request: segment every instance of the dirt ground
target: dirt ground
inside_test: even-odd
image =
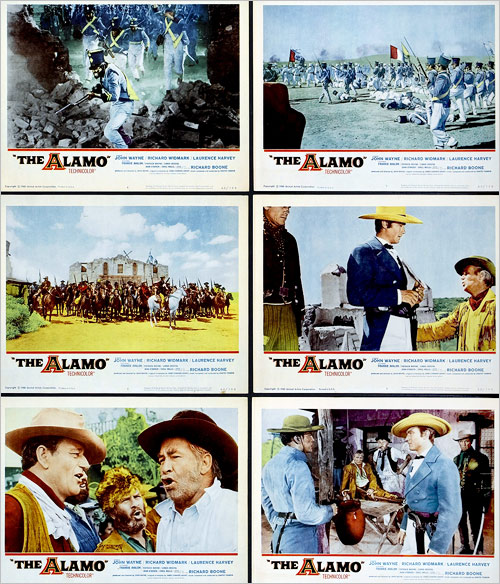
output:
[[[18,338],[6,342],[6,352],[31,352],[36,351],[59,352],[79,351],[108,352],[153,352],[238,351],[239,332],[238,303],[237,294],[233,293],[235,300],[231,302],[229,313],[222,318],[206,318],[202,317],[188,321],[179,319],[174,330],[170,330],[168,321],[160,321],[156,327],[151,327],[149,321],[135,322],[128,321],[114,322],[89,322],[83,323],[81,319],[73,316],[53,316],[50,324],[33,333],[25,334]]]
[[[394,121],[399,115],[408,115],[412,110],[387,110],[369,98],[369,93],[366,89],[358,90],[357,102],[348,102],[340,101],[333,96],[330,88],[333,104],[317,103],[323,89],[319,87],[289,88],[290,106],[306,116],[306,124],[301,149],[371,149],[392,150],[411,149],[419,150],[434,149],[431,132],[427,126],[418,126],[412,123],[401,124]],[[446,129],[449,134],[457,139],[459,149],[479,149],[494,148],[495,132],[495,111],[493,107],[487,109],[479,109],[477,116],[468,115],[467,125],[447,124]]]

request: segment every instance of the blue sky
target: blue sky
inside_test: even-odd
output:
[[[217,280],[228,290],[238,291],[238,207],[221,206],[145,207],[62,207],[12,207],[7,207],[6,228],[6,238],[11,244],[10,251],[14,277],[38,281],[39,270],[42,276],[48,275],[50,280],[67,280],[69,266],[76,261],[89,261],[101,257],[112,257],[125,251],[134,259],[146,261],[150,252],[161,263],[169,266],[169,273],[174,280],[203,281]]]
[[[495,207],[407,207],[405,212],[422,220],[424,224],[410,224],[406,226],[406,233],[396,248],[398,253],[422,280],[431,287],[434,297],[465,296],[459,278],[453,265],[464,256],[477,255],[488,257],[497,265],[495,237]],[[333,262],[345,267],[350,254],[355,247],[374,236],[374,221],[357,219],[360,215],[372,213],[376,210],[370,207],[291,207],[286,224],[287,230],[295,236],[299,249],[303,285],[306,303],[321,303],[320,273],[327,265]]]
[[[181,400],[178,408],[159,408],[155,407],[145,408],[136,407],[135,412],[145,415],[150,425],[152,424],[147,415],[148,411],[156,414],[158,422],[169,420],[178,412],[184,409],[194,409],[202,412],[211,417],[214,421],[218,425],[231,435],[238,442],[238,412],[235,408],[200,408],[184,407]],[[39,412],[41,408],[5,408],[5,432],[21,427],[28,426],[35,415]],[[83,414],[86,427],[101,421],[101,415],[104,411],[106,415],[105,420],[113,420],[126,415],[126,410],[122,408],[76,408],[65,408]],[[6,447],[5,452],[6,457],[5,466],[16,466],[21,458]]]
[[[451,56],[481,56],[487,54],[482,43],[494,41],[495,19],[493,6],[484,6],[474,3],[468,5],[437,5],[433,3],[426,5],[363,5],[359,3],[347,5],[325,6],[306,2],[300,5],[278,6],[264,6],[264,61],[275,55],[281,60],[287,60],[290,48],[300,49],[306,60],[316,60],[315,55],[327,59],[349,59],[383,53],[388,54],[390,44],[400,47],[405,36],[418,57],[438,55],[442,52]]]

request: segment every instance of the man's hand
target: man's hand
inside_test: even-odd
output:
[[[421,301],[420,295],[417,291],[413,290],[401,290],[401,295],[402,301],[403,303],[407,303],[412,307],[417,304]]]
[[[397,543],[402,545],[404,542],[406,534],[406,532],[402,530],[400,530],[398,534]]]
[[[373,498],[374,496],[374,490],[371,488],[369,488],[366,492],[369,497]]]

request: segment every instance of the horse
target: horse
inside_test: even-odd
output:
[[[172,319],[174,323],[174,328],[176,325],[176,314],[180,304],[181,299],[186,298],[186,293],[184,289],[179,288],[169,295],[169,326],[172,331]]]
[[[225,304],[226,310],[226,314],[230,314],[229,313],[230,300],[234,300],[234,299],[231,292],[228,292],[226,295]]]
[[[109,301],[109,305],[111,310],[111,316],[112,320],[114,318],[119,319],[122,307],[122,301],[119,294],[113,294],[110,299]]]
[[[123,309],[124,315],[127,319],[128,317],[132,318],[134,317],[135,303],[134,298],[132,294],[129,289],[126,294],[123,301]]]
[[[45,320],[49,313],[49,323],[51,320],[52,312],[56,305],[58,300],[62,299],[62,293],[60,289],[56,287],[50,290],[47,294],[43,295],[40,302],[40,306],[42,309],[42,315]]]
[[[159,294],[156,294],[149,297],[147,301],[149,310],[150,321],[151,327],[157,326],[156,313],[160,311],[161,303],[161,299]],[[154,324],[152,323],[154,318]]]
[[[79,305],[79,309],[82,320],[84,322],[89,319],[89,313],[92,314],[92,308],[93,302],[89,292],[85,292],[80,298]]]
[[[219,318],[219,311],[222,319],[223,318],[225,305],[226,302],[224,293],[219,291],[215,297],[214,302],[215,314],[216,318]]]
[[[94,312],[96,320],[96,322],[99,321],[100,317],[105,316],[107,308],[109,304],[109,300],[107,292],[104,288],[100,288],[96,293],[93,299]]]

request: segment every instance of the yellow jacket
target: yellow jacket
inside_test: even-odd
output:
[[[436,322],[419,325],[417,335],[417,341],[422,342],[442,340],[456,336],[458,329],[458,351],[496,351],[496,322],[495,318],[496,306],[496,298],[494,293],[490,288],[477,310],[473,311],[468,301],[459,304],[450,315]]]
[[[113,531],[112,534],[99,544],[96,549],[94,553],[137,553],[135,549],[126,542],[117,531]],[[147,530],[145,530],[146,535],[152,540],[154,548],[156,537]]]

